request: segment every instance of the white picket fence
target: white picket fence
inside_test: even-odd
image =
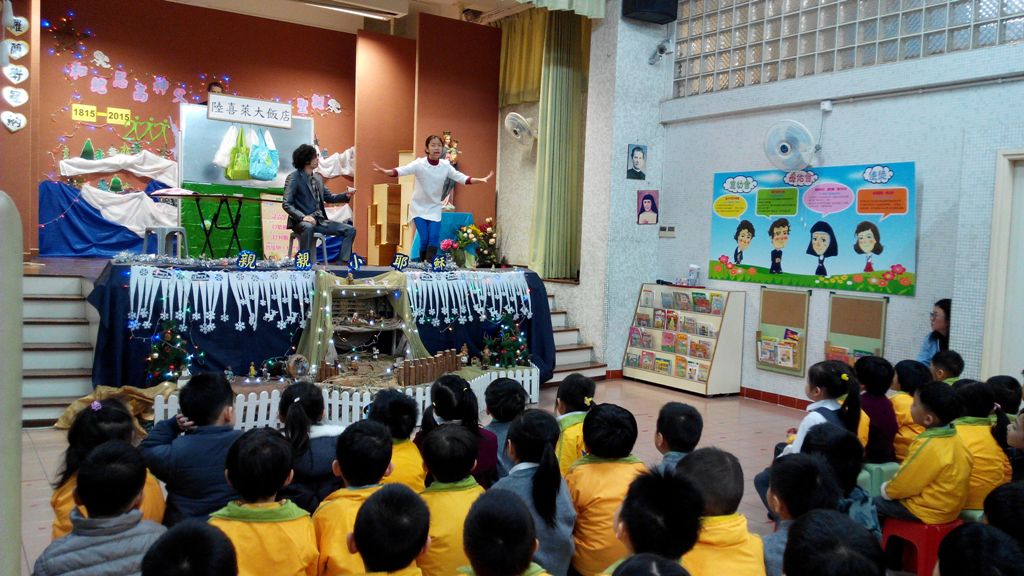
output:
[[[279,429],[283,426],[277,418],[281,391],[274,390],[269,392],[238,394],[234,400],[235,421],[234,428],[242,430],[271,426]],[[364,409],[374,400],[371,392],[323,391],[325,415],[324,423],[345,426],[364,418]],[[489,384],[499,378],[508,377],[520,382],[528,393],[532,404],[538,403],[540,395],[539,369],[532,365],[509,371],[493,371],[471,380],[470,385],[479,400],[481,411],[484,407],[484,391]],[[157,395],[153,405],[156,422],[168,418],[178,413],[178,396],[173,394],[165,398]],[[421,415],[430,402],[429,385],[404,388],[404,392],[416,401]]]

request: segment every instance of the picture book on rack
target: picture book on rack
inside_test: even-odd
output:
[[[674,292],[674,304],[673,308],[684,311],[691,311],[691,304],[689,295],[685,292]]]
[[[639,353],[627,352],[626,359],[626,364],[625,362],[626,367],[639,367]]]
[[[661,292],[661,302],[662,308],[671,309],[674,305],[674,301],[672,293],[668,292]]]
[[[711,303],[705,292],[699,292],[695,291],[692,293],[693,307],[693,311],[701,313],[711,313]]]
[[[661,350],[667,352],[675,352],[676,340],[675,333],[666,331],[662,333]]]
[[[683,332],[691,334],[697,334],[697,323],[694,317],[684,317],[683,322]]]
[[[695,381],[699,379],[699,362],[692,360],[687,360],[687,367],[686,378]]]
[[[709,377],[709,371],[710,365],[703,363],[698,364],[698,380],[702,382],[707,382]]]
[[[713,324],[704,322],[699,322],[697,326],[697,334],[701,336],[713,338],[717,336],[717,333],[714,328]]]
[[[777,364],[784,367],[791,368],[795,367],[794,356],[794,347],[792,342],[783,341],[777,344]]]
[[[667,375],[671,374],[671,361],[667,359],[657,358],[655,360],[655,372]]]
[[[710,359],[711,355],[710,344],[706,341],[694,338],[691,337],[689,347],[689,356],[694,358],[705,359]]]
[[[643,351],[640,356],[640,368],[646,370],[654,370],[655,357],[654,353],[649,351]]]
[[[678,313],[674,310],[666,310],[665,329],[671,331],[676,331],[678,328]]]
[[[642,331],[637,327],[631,327],[629,334],[629,346],[634,347],[640,347],[642,344]]]
[[[653,337],[652,333],[644,330],[641,334],[641,342],[640,347],[647,349],[653,349]]]
[[[635,317],[635,325],[639,327],[651,327],[651,321],[650,314],[644,313],[637,313]]]
[[[676,333],[676,346],[675,350],[676,354],[685,355],[689,353],[688,344],[688,338],[687,334],[683,333]]]
[[[654,314],[654,329],[664,329],[665,325],[665,311],[661,309],[655,309]]]
[[[676,364],[676,371],[675,376],[679,378],[686,378],[687,370],[687,359],[683,356],[676,356],[675,360]]]
[[[723,293],[712,292],[710,295],[710,310],[711,314],[717,315],[721,315],[724,308],[725,300]]]
[[[654,306],[654,291],[650,288],[643,288],[640,298],[640,307],[651,308]]]

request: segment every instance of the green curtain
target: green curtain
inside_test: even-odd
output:
[[[580,254],[584,133],[590,27],[590,21],[571,12],[551,11],[548,15],[549,21],[545,47],[539,111],[537,165],[529,266],[544,278],[578,278]]]
[[[518,0],[520,4],[527,3],[531,3],[538,7],[542,7],[552,10],[567,10],[588,18],[604,18],[605,12],[605,0]]]
[[[499,105],[503,107],[523,103],[539,101],[545,40],[548,17],[547,11],[543,9],[531,9],[498,21],[496,25],[502,32],[501,59],[499,95]]]

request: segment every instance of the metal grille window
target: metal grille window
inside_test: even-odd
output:
[[[684,0],[680,2],[675,56],[674,91],[676,98],[853,68],[919,58],[946,53],[1024,41],[1024,0]]]

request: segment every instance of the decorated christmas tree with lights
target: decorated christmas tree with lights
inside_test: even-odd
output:
[[[183,369],[187,367],[190,355],[186,348],[188,341],[180,332],[176,323],[172,321],[166,321],[161,324],[161,329],[151,337],[151,344],[150,353],[147,359],[146,376],[147,384],[152,385],[167,381],[176,382]]]
[[[525,334],[511,314],[506,314],[501,317],[498,331],[494,338],[485,338],[485,344],[491,353],[491,359],[495,366],[500,367],[529,366],[530,360],[530,354]]]

